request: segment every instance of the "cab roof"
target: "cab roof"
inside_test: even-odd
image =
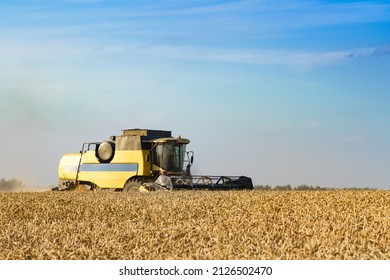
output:
[[[152,140],[151,142],[156,143],[161,143],[176,142],[180,144],[189,144],[190,142],[190,140],[189,139],[181,138],[182,137],[174,138],[170,137],[168,138],[160,138]]]

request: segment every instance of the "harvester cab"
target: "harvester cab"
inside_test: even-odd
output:
[[[190,175],[190,168],[193,162],[193,151],[186,151],[186,145],[190,143],[189,139],[184,139],[179,136],[178,138],[163,138],[152,140],[151,158],[152,168],[152,173],[156,174],[165,175]],[[186,162],[186,170],[183,169]]]
[[[83,143],[80,154],[66,154],[61,158],[58,170],[59,184],[54,190],[88,189],[93,190],[104,189],[122,191],[138,190],[142,191],[186,189],[254,189],[250,178],[243,176],[206,176],[192,175],[190,169],[194,159],[194,152],[185,150],[190,140],[179,137],[173,138],[170,131],[139,129],[123,129],[123,134],[118,136],[111,136],[109,141]]]

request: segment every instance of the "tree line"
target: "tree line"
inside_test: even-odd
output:
[[[6,192],[9,191],[15,191],[24,190],[28,188],[26,184],[21,181],[14,178],[13,178],[9,180],[2,178],[0,180],[0,191]]]
[[[344,189],[342,188],[328,188],[317,186],[306,185],[306,184],[295,186],[297,187],[292,187],[292,186],[288,184],[286,185],[278,185],[274,186],[266,185],[258,185],[254,186],[255,190],[272,190],[276,191],[299,190],[327,190]],[[9,180],[2,178],[0,180],[0,192],[15,191],[27,190],[28,186],[23,182],[14,178],[13,178]],[[371,188],[343,188],[345,189],[349,189],[370,190],[374,190]]]
[[[273,190],[278,191],[297,190],[312,190],[310,191],[317,190],[333,190],[346,189],[351,190],[349,189],[364,190],[376,190],[372,188],[331,188],[316,186],[306,185],[306,184],[295,186],[297,187],[292,187],[292,186],[288,184],[286,185],[279,185],[275,186],[265,185],[259,185],[255,186],[255,190]]]

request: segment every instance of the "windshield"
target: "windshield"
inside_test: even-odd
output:
[[[154,146],[153,151],[153,163],[166,171],[173,172],[182,172],[183,170],[184,157],[185,153],[186,144],[174,142],[166,142],[164,143],[159,143]]]

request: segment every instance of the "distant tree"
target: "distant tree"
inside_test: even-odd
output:
[[[368,187],[363,188],[359,188],[355,187],[351,188],[337,188],[325,187],[315,186],[311,186],[304,184],[293,187],[291,185],[287,184],[288,185],[277,185],[273,187],[269,185],[259,185],[255,186],[255,190],[264,190],[283,191],[287,190],[302,191],[311,191],[338,190],[378,190],[374,188],[366,188]]]
[[[276,186],[275,185],[274,190],[292,190],[292,189],[291,185],[281,185],[279,186],[280,185]]]
[[[304,184],[305,185],[300,185],[296,187],[296,190],[310,190],[312,187],[309,186]]]
[[[262,185],[257,185],[256,187],[255,185],[255,190],[270,190],[273,188],[269,185],[264,185],[266,186]]]
[[[0,181],[0,191],[6,192],[13,191],[22,190],[26,189],[26,185],[21,181],[18,180],[14,178],[10,180],[7,180],[3,178],[1,178]]]

